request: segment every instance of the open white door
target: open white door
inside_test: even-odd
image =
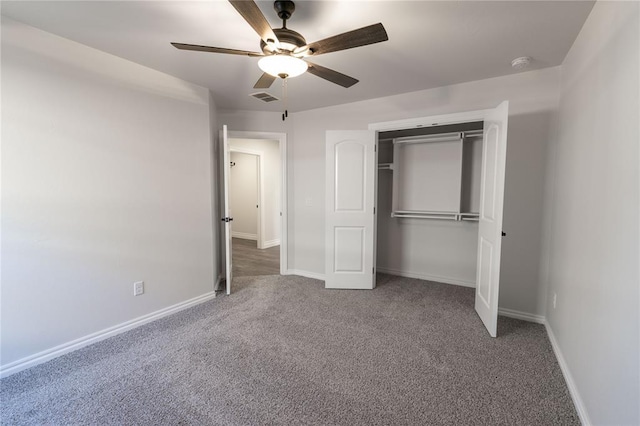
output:
[[[223,166],[222,164],[223,174],[223,203],[222,220],[224,223],[224,242],[225,264],[226,294],[229,295],[231,291],[232,277],[232,251],[231,222],[233,219],[230,215],[229,190],[230,176],[230,151],[228,137],[227,126],[223,124],[223,129],[221,133],[221,146],[223,151],[222,156]]]
[[[487,111],[484,121],[484,134],[482,159],[481,196],[479,214],[479,235],[478,240],[477,263],[475,309],[492,337],[496,337],[497,331],[498,303],[501,256],[502,225],[507,141],[508,101],[504,101],[494,110]]]
[[[327,131],[326,152],[326,265],[325,287],[345,289],[373,289],[375,285],[375,265],[376,223],[374,211],[376,198],[377,163],[376,154],[376,139],[374,131]]]

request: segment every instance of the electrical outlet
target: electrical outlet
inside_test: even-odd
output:
[[[553,307],[555,310],[556,306],[557,298],[557,294],[555,293],[554,292],[553,299]]]
[[[134,282],[134,296],[142,295],[144,292],[144,281]]]

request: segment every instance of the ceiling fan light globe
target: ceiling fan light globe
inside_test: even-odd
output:
[[[289,55],[277,54],[276,55],[266,56],[259,60],[258,65],[261,70],[275,77],[279,77],[281,74],[285,75],[289,78],[295,77],[300,75],[307,71],[309,65],[303,60]]]

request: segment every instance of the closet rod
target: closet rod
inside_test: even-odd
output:
[[[479,221],[478,213],[464,213],[458,212],[436,211],[393,211],[390,217],[399,218],[433,219],[460,221]]]
[[[400,214],[392,213],[392,217],[401,218],[409,218],[426,219],[449,220],[457,220],[456,216],[454,215],[420,215]]]
[[[454,211],[437,211],[415,210],[411,210],[407,211],[403,210],[397,210],[392,213],[401,214],[426,215],[457,215],[461,213]]]

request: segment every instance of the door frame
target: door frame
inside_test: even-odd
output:
[[[415,128],[422,128],[445,125],[464,123],[474,121],[483,121],[488,113],[491,109],[478,110],[431,116],[391,121],[371,123],[367,126],[369,130],[383,131],[400,130]]]
[[[376,139],[378,138],[377,133],[381,131],[385,131],[402,130],[414,128],[425,128],[444,125],[455,124],[477,121],[486,121],[496,109],[501,107],[504,102],[500,102],[495,108],[491,108],[430,116],[374,123],[368,124],[368,130],[376,130]],[[482,321],[492,337],[496,337],[496,333],[495,326],[487,325],[484,318],[481,316]],[[478,312],[477,306],[478,292],[478,273],[476,273],[476,284],[475,292],[476,306],[475,310]],[[496,302],[496,309],[493,320],[497,320],[499,307]],[[502,205],[502,211],[500,214],[500,220],[502,223],[504,205]],[[499,288],[499,277],[495,293],[498,294]],[[485,168],[483,163],[482,172],[484,177]],[[486,132],[483,136],[483,144],[486,139]],[[496,271],[498,278],[501,270]]]
[[[281,204],[280,208],[281,216],[280,243],[280,274],[285,275],[288,268],[288,182],[287,141],[287,134],[278,132],[244,131],[238,131],[228,130],[228,139],[246,139],[269,140],[275,140],[279,142],[281,174],[280,187],[281,191]],[[263,198],[259,199],[263,204]]]
[[[265,225],[264,208],[263,210],[264,200],[264,179],[263,156],[262,152],[233,147],[232,138],[229,138],[230,142],[229,145],[231,153],[237,153],[256,156],[257,158],[257,195],[258,206],[257,219],[257,233],[256,231],[257,249],[264,249],[264,241],[263,230]],[[230,212],[233,216],[233,211]],[[232,232],[232,238],[233,236],[233,230]]]

